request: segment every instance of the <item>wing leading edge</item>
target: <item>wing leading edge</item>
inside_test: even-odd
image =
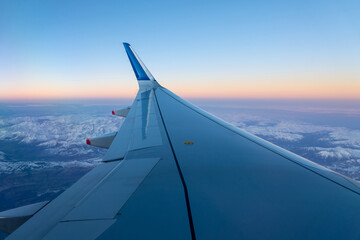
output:
[[[140,86],[139,91],[126,116],[126,120],[114,138],[104,158],[105,162],[91,171],[70,188],[48,204],[13,233],[8,239],[52,239],[116,239],[120,238],[205,239],[359,239],[360,233],[357,223],[360,219],[360,191],[358,183],[235,127],[190,104],[158,84],[128,43],[123,43]]]

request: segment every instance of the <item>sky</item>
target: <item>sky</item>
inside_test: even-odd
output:
[[[0,3],[0,100],[15,99],[127,98],[135,96],[138,86],[121,42],[129,42],[160,84],[183,97],[198,98],[312,98],[360,99],[360,0],[264,1],[133,1],[32,1],[4,0]]]

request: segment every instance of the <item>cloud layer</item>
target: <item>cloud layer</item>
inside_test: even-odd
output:
[[[42,116],[6,118],[0,118],[0,141],[14,141],[25,144],[31,144],[50,155],[64,157],[64,161],[27,161],[15,162],[7,158],[7,153],[0,149],[0,171],[9,172],[15,169],[22,170],[26,168],[36,169],[52,167],[59,167],[76,166],[85,167],[97,164],[104,154],[103,150],[87,146],[85,142],[86,137],[97,136],[117,131],[124,120],[117,117],[92,114],[72,114],[56,116]],[[285,117],[276,119],[261,115],[241,113],[237,110],[232,111],[217,109],[214,114],[236,126],[299,154],[332,169],[336,169],[343,172],[352,171],[349,175],[360,180],[360,174],[353,172],[360,162],[360,131],[343,127],[324,126],[307,122],[289,120]]]
[[[85,142],[86,138],[93,136],[97,136],[116,131],[119,129],[123,121],[121,118],[113,117],[100,117],[85,115],[68,115],[64,116],[52,116],[30,117],[20,117],[3,119],[0,123],[0,140],[17,141],[21,143],[36,144],[36,146],[44,148],[52,154],[56,154],[64,156],[72,156],[82,154],[87,154],[93,152],[94,148],[88,147]]]
[[[36,150],[44,151],[50,161],[41,161],[20,159],[20,161],[14,161],[14,159],[9,159],[6,152],[0,151],[0,172],[5,173],[15,171],[22,171],[26,169],[37,169],[57,167],[88,167],[96,165],[101,159],[102,155],[104,154],[104,150],[96,148],[86,145],[85,140],[89,137],[102,135],[108,133],[117,131],[120,127],[123,121],[121,118],[112,116],[105,117],[101,116],[80,115],[53,116],[23,117],[7,118],[0,119],[0,140],[4,142],[16,142],[31,145]],[[62,161],[51,161],[52,156],[62,157]]]

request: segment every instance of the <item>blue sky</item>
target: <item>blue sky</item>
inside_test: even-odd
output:
[[[36,98],[107,97],[132,97],[138,88],[121,43],[125,41],[131,43],[157,80],[163,85],[183,96],[229,97],[293,97],[356,98],[360,93],[360,1],[335,1],[180,1],[176,2],[162,1],[1,1],[0,9],[0,98]]]

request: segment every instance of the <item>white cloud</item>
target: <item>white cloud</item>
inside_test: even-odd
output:
[[[332,143],[335,145],[344,145],[349,147],[360,148],[360,131],[358,130],[353,130],[345,128],[334,128],[329,134],[330,138],[335,141]]]
[[[302,139],[303,139],[303,134],[302,136],[303,131],[298,131],[298,126],[291,123],[290,123],[281,122],[273,126],[263,126],[266,124],[257,125],[253,125],[245,127],[245,130],[256,135],[259,135],[266,136],[281,140],[292,141],[298,141]]]
[[[290,141],[299,141],[303,139],[305,134],[312,134],[316,133],[327,134],[327,137],[323,137],[317,140],[325,142],[334,146],[344,146],[352,148],[360,148],[360,130],[356,130],[343,127],[336,127],[319,125],[297,121],[282,121],[272,120],[268,118],[262,118],[258,116],[254,116],[249,114],[229,113],[222,114],[220,111],[216,115],[232,124],[256,135],[271,137],[275,139]]]
[[[50,168],[59,167],[67,168],[80,167],[92,167],[99,164],[102,160],[99,158],[93,158],[91,159],[75,161],[58,161],[54,162],[34,161],[21,161],[17,162],[3,161],[0,162],[0,172],[3,173],[7,173],[20,172],[26,170],[33,170]]]
[[[325,159],[331,158],[342,159],[347,159],[358,158],[360,161],[360,149],[346,148],[338,146],[336,147],[331,148],[317,147],[311,147],[305,148],[310,151],[315,151],[317,155]],[[350,163],[352,162],[347,162]]]
[[[90,147],[85,144],[85,139],[89,137],[102,135],[108,133],[118,131],[123,121],[122,119],[114,116],[105,117],[101,117],[86,115],[64,115],[62,116],[21,117],[3,119],[4,124],[0,129],[0,140],[19,141],[23,143],[36,143],[38,147],[44,147],[50,154],[67,155],[86,154],[94,151],[94,148]]]

